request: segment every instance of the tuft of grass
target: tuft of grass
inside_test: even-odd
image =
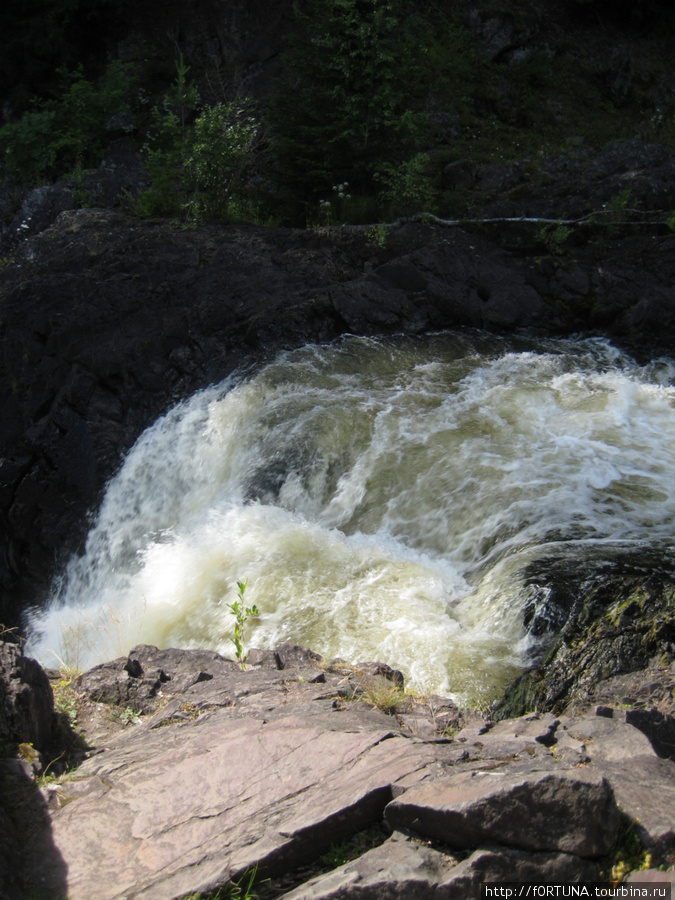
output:
[[[376,677],[362,681],[359,699],[367,703],[389,715],[393,715],[397,712],[398,708],[407,698],[404,689],[400,686],[383,678]]]
[[[63,665],[59,668],[59,680],[53,685],[54,703],[55,711],[66,719],[71,728],[76,728],[78,720],[78,696],[72,684],[81,677],[81,671],[74,667]]]

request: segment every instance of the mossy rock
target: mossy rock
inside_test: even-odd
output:
[[[518,716],[532,710],[560,712],[571,700],[582,701],[589,699],[595,686],[604,679],[644,668],[656,659],[663,665],[669,665],[674,658],[673,649],[675,642],[675,582],[670,574],[658,573],[650,575],[616,575],[602,577],[586,588],[582,586],[576,609],[543,658],[533,667],[513,682],[494,711],[497,719]]]

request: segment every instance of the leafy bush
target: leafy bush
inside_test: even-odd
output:
[[[184,216],[193,221],[215,218],[246,218],[250,201],[246,188],[247,172],[253,156],[258,125],[248,104],[221,103],[205,108],[198,115],[199,97],[196,87],[186,78],[189,70],[181,55],[177,64],[177,80],[160,105],[154,108],[145,153],[146,165],[152,182],[151,187],[140,195],[135,211],[142,216]]]
[[[402,214],[407,215],[428,209],[433,197],[434,192],[432,184],[427,172],[430,160],[429,155],[425,153],[420,153],[397,166],[384,164],[381,170],[376,173],[375,178],[383,186],[382,197],[388,201],[392,215]]]
[[[206,108],[196,120],[186,147],[184,162],[186,179],[192,193],[185,206],[190,217],[196,220],[231,216],[242,212],[248,202],[245,175],[250,162],[258,127],[248,108],[220,103],[214,106]]]
[[[38,102],[35,109],[24,114],[20,121],[0,127],[0,145],[3,149],[7,171],[23,184],[29,185],[58,178],[78,167],[97,164],[106,139],[106,124],[112,116],[128,110],[127,99],[131,79],[127,66],[114,61],[98,84],[87,81],[80,68],[71,73],[61,72],[63,86],[58,99]]]

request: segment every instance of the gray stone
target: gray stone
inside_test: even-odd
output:
[[[23,655],[20,645],[12,643],[0,642],[0,742],[29,743],[39,750],[45,749],[50,741],[54,707],[52,690],[46,673],[36,661]]]
[[[389,841],[363,854],[357,859],[329,872],[311,879],[301,886],[284,895],[285,900],[346,900],[357,897],[361,900],[374,900],[387,897],[395,900],[413,897],[417,900],[434,900],[440,896],[439,887],[446,883],[459,860],[449,854],[440,852],[419,841],[412,841],[396,833]]]
[[[440,840],[452,847],[471,848],[487,841],[497,841],[508,846],[531,850],[560,851],[590,858],[609,852],[617,833],[619,817],[610,786],[604,778],[591,770],[561,768],[552,760],[545,768],[541,760],[534,766],[519,762],[491,770],[452,772],[410,790],[387,806],[385,814],[387,821],[395,828],[409,829],[420,835]]]
[[[213,889],[258,864],[261,872],[277,873],[312,859],[330,845],[379,820],[396,782],[408,776],[422,777],[428,760],[408,740],[380,731],[355,733],[315,728],[292,716],[269,723],[260,718],[232,718],[226,710],[213,710],[194,720],[157,729],[137,728],[122,744],[85,762],[78,771],[78,779],[93,779],[92,789],[83,795],[79,785],[76,795],[63,783],[61,807],[52,813],[52,837],[67,866],[69,899],[78,900],[124,898],[133,889],[135,897],[167,900],[191,891]]]
[[[440,697],[403,701],[401,714],[394,717],[359,700],[365,679],[386,681],[397,676],[378,664],[326,663],[315,653],[290,645],[259,655],[258,664],[243,671],[239,664],[208,651],[161,650],[143,644],[128,655],[84,674],[72,687],[79,692],[78,719],[90,756],[70,776],[36,790],[30,765],[12,759],[2,766],[3,779],[31,812],[31,838],[20,861],[19,840],[10,822],[0,846],[0,869],[14,872],[15,895],[109,899],[173,900],[196,891],[212,891],[258,867],[259,876],[285,886],[298,867],[311,866],[333,844],[383,823],[394,830],[393,838],[330,873],[294,876],[306,880],[289,895],[297,899],[474,898],[485,880],[558,882],[599,879],[598,859],[609,851],[617,832],[618,806],[633,822],[657,865],[667,859],[673,848],[674,762],[657,757],[647,737],[619,716],[533,714],[495,724]],[[133,682],[148,710],[134,726],[115,713],[127,700]],[[98,692],[118,698],[117,707],[97,702]],[[465,724],[454,740],[444,722]]]

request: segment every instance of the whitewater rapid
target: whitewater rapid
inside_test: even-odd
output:
[[[48,666],[63,662],[83,668],[126,653],[135,643],[208,648],[233,656],[231,604],[238,580],[247,579],[246,602],[257,605],[261,615],[247,623],[246,644],[271,649],[287,639],[351,661],[379,659],[403,670],[413,688],[478,700],[495,698],[530,659],[543,635],[527,626],[533,609],[545,609],[551,588],[546,561],[578,567],[632,547],[671,551],[675,513],[675,363],[664,358],[642,367],[604,340],[501,339],[475,332],[380,339],[348,338],[283,354],[252,377],[232,377],[185,400],[142,434],[109,486],[82,556],[72,559],[53,584],[51,602],[29,616],[30,651]]]

